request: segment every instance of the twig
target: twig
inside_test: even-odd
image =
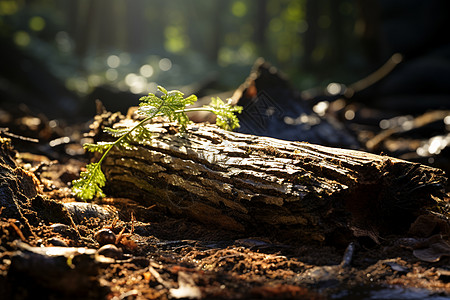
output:
[[[35,143],[39,143],[39,140],[34,138],[26,137],[14,134],[10,132],[9,133],[9,128],[0,128],[0,133],[2,133],[7,136],[12,138],[19,139],[23,141],[31,142]]]
[[[15,231],[20,238],[23,242],[26,242],[27,240],[24,235],[20,229],[15,223],[16,220],[14,219],[9,219],[8,221],[10,225]]]
[[[386,63],[374,72],[362,79],[350,85],[343,95],[347,98],[351,98],[355,93],[365,89],[379,81],[385,77],[395,69],[395,67],[403,61],[403,56],[399,53],[394,53],[389,59]]]

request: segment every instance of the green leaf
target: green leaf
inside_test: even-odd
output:
[[[101,188],[105,186],[106,179],[102,171],[99,163],[91,163],[86,166],[86,171],[80,173],[80,179],[72,181],[72,190],[76,197],[77,197],[84,201],[92,199],[95,197],[103,197],[105,196]]]
[[[132,135],[132,138],[141,144],[144,144],[153,138],[153,133],[143,126],[138,126],[131,135]]]
[[[193,104],[197,101],[197,97],[195,95],[191,95],[185,98],[183,93],[177,90],[168,91],[164,88],[158,85],[158,91],[162,94],[160,98],[155,95],[156,94],[150,93],[146,96],[140,98],[140,106],[138,109],[138,114],[148,117],[157,115],[162,115],[168,117],[169,120],[178,122],[183,132],[190,121],[184,110],[188,106]]]
[[[158,108],[149,104],[144,104],[146,105],[141,105],[136,112],[136,113],[145,117],[147,117],[154,116],[159,110]]]
[[[230,98],[227,103],[224,102],[218,97],[212,99],[210,104],[203,107],[212,110],[213,113],[217,115],[216,124],[223,129],[228,130],[233,130],[240,127],[239,124],[239,120],[236,115],[236,113],[241,113],[243,108],[244,107],[238,106],[232,106]]]
[[[130,133],[126,134],[128,135],[122,137],[121,139],[116,141],[115,144],[115,146],[128,150],[135,150],[138,148],[132,144],[134,142],[132,141],[140,142],[132,137]]]
[[[83,147],[86,150],[90,152],[96,152],[103,153],[111,148],[114,144],[114,142],[98,142],[97,144],[87,143],[84,144]]]
[[[126,134],[129,130],[129,128],[122,128],[116,129],[108,127],[105,127],[104,130],[104,132],[109,134],[114,137],[120,137]]]
[[[165,88],[159,85],[158,84],[157,89],[164,94],[167,94],[168,92]]]

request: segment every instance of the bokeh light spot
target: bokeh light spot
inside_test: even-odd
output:
[[[116,69],[111,69],[113,68],[109,69],[105,72],[105,78],[110,81],[114,81],[117,80],[118,76],[118,73]]]
[[[18,1],[0,1],[0,15],[11,15],[15,14],[18,10]]]
[[[101,79],[103,78],[98,75],[94,74],[92,74],[88,76],[88,82],[89,86],[94,87],[95,87],[101,84],[103,80]]]
[[[55,36],[55,41],[58,48],[61,52],[63,52],[67,53],[71,51],[72,47],[71,43],[70,38],[67,32],[63,31],[59,31]]]
[[[242,17],[246,15],[247,11],[247,7],[245,3],[241,1],[235,1],[232,5],[231,10],[232,14],[237,17]]]
[[[14,41],[16,45],[23,47],[25,47],[29,45],[31,40],[30,37],[30,36],[27,32],[23,31],[16,31],[14,35]]]
[[[119,55],[121,65],[125,66],[129,64],[130,64],[131,60],[131,55],[129,53],[123,52]]]
[[[38,16],[35,16],[31,18],[29,22],[29,26],[31,30],[38,32],[38,31],[42,31],[45,27],[46,23],[44,19],[42,17]]]
[[[283,28],[283,24],[282,20],[278,18],[275,18],[270,21],[269,26],[270,31],[274,32],[278,32],[282,30]]]
[[[160,60],[158,66],[159,64],[159,68],[163,71],[168,71],[172,68],[172,64],[171,60],[167,58],[164,58]]]
[[[134,73],[130,73],[126,75],[125,79],[125,83],[129,86],[133,85],[133,84],[136,80],[138,76]]]
[[[116,55],[110,55],[107,59],[107,65],[111,68],[115,68],[119,67],[119,66],[121,62],[120,58]]]
[[[135,94],[139,94],[144,92],[147,88],[147,81],[145,77],[137,75],[138,74],[133,73],[129,73],[125,78],[125,82],[128,86],[130,91]]]
[[[153,67],[150,65],[146,64],[142,66],[141,66],[140,70],[140,74],[145,77],[147,77],[147,78],[152,76],[154,72]]]

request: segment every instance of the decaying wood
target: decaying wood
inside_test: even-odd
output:
[[[135,150],[114,150],[104,163],[103,168],[108,182],[107,187],[110,194],[128,197],[146,205],[156,204],[174,214],[191,217],[204,223],[217,225],[228,229],[256,234],[275,234],[280,237],[323,241],[327,239],[344,239],[356,235],[367,235],[376,239],[378,235],[405,231],[416,216],[428,206],[435,204],[435,199],[441,195],[446,179],[442,170],[393,158],[356,151],[325,147],[301,142],[294,142],[221,130],[214,125],[202,124],[190,124],[187,136],[180,135],[173,124],[165,123],[147,125],[155,134],[153,140],[144,145],[137,145]]]
[[[25,215],[30,213],[26,206],[30,201],[36,197],[39,191],[39,186],[36,177],[30,172],[28,172],[18,166],[15,160],[15,153],[9,139],[0,137],[0,215],[4,217],[16,219],[22,222],[25,226],[28,233],[33,233]]]
[[[242,114],[238,115],[241,127],[236,131],[261,136],[267,136],[287,140],[299,140],[322,145],[343,147],[353,149],[358,148],[358,142],[352,134],[336,119],[320,116],[311,109],[311,103],[307,102],[303,96],[293,88],[285,75],[260,57],[255,62],[250,74],[245,81],[233,94],[231,98],[233,103],[243,107]]]
[[[42,197],[41,183],[33,173],[22,168],[16,161],[16,154],[11,143],[11,139],[0,137],[0,218],[4,218],[11,221],[19,221],[20,226],[24,226],[23,233],[26,236],[35,235],[31,225],[36,225],[43,220],[47,222],[62,222],[68,224],[73,224],[73,220],[64,205],[53,200]],[[11,225],[17,233],[18,238],[24,239],[19,227],[15,228]]]

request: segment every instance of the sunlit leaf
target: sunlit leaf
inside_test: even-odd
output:
[[[72,182],[73,185],[72,188],[73,193],[79,198],[84,201],[92,199],[95,197],[105,197],[101,187],[104,187],[106,180],[99,163],[91,163],[86,166],[86,171],[81,172],[79,179]]]
[[[216,124],[223,129],[228,130],[233,130],[240,127],[239,124],[239,120],[236,115],[236,113],[241,113],[243,108],[240,106],[230,106],[231,99],[226,103],[222,101],[219,97],[212,98],[212,99],[210,104],[203,107],[211,109],[213,113],[217,115]]]
[[[86,150],[90,152],[96,152],[103,153],[109,149],[114,145],[114,142],[98,142],[97,144],[87,143],[84,144],[83,147]]]
[[[124,128],[116,129],[108,127],[105,127],[104,130],[104,132],[109,134],[114,137],[120,137],[126,134],[129,130],[128,128]]]

